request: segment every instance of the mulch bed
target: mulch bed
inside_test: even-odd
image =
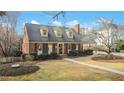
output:
[[[0,76],[12,76],[25,75],[26,74],[35,72],[40,69],[37,65],[36,67],[35,64],[38,62],[32,61],[28,61],[26,62],[17,62],[4,64],[0,64]],[[14,64],[18,64],[21,66],[17,68],[14,68],[10,67]]]
[[[0,69],[0,76],[14,76],[25,75],[26,74],[35,72],[39,70],[40,68],[37,66],[23,66],[16,68],[8,67]]]

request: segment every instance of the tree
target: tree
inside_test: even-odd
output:
[[[0,55],[5,57],[10,56],[12,56],[13,55],[14,47],[19,40],[18,36],[16,32],[16,27],[17,21],[19,14],[18,12],[6,12],[6,15],[0,17]]]
[[[104,46],[105,48],[105,52],[109,54],[107,55],[110,55],[113,47],[115,45],[115,41],[119,40],[121,36],[119,35],[121,35],[119,29],[118,25],[114,24],[113,24],[112,20],[104,19],[106,18],[101,18],[99,21],[100,25],[102,26],[102,30],[100,31],[95,32],[96,37],[97,35],[97,40],[96,40],[98,44],[98,40],[100,42],[103,47],[101,47],[102,50]]]
[[[6,12],[4,11],[0,11],[0,16],[5,16],[6,14]]]
[[[124,50],[124,40],[120,40],[122,39],[118,40],[117,40],[115,44],[116,44],[115,50],[119,52],[121,51],[119,50]]]

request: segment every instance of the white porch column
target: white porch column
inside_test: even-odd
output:
[[[76,44],[76,50],[78,50],[78,44]]]
[[[42,54],[43,48],[43,44],[39,44],[37,54],[40,55]]]
[[[50,54],[52,51],[52,44],[48,44],[48,53]]]
[[[68,54],[71,49],[71,44],[68,43],[67,47],[68,46],[67,48],[68,52]]]

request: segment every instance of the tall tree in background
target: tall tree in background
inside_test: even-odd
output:
[[[0,55],[5,57],[10,56],[14,55],[13,54],[14,48],[17,43],[19,39],[18,40],[18,36],[16,32],[16,27],[17,21],[19,14],[18,12],[6,12],[4,16],[3,14],[0,18]]]
[[[5,16],[6,14],[6,12],[4,11],[0,11],[0,16]]]
[[[120,40],[120,34],[119,27],[117,25],[113,24],[114,23],[110,20],[103,18],[102,17],[99,21],[99,22],[103,29],[104,30],[100,31],[95,32],[95,33],[97,37],[97,39],[105,48],[106,54],[107,52],[109,56],[110,55],[113,47],[115,43],[115,40],[116,42],[119,38]],[[101,47],[102,49],[104,48],[102,47]]]

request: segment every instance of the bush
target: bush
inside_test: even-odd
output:
[[[70,52],[69,50],[68,56],[78,56],[78,51],[76,50],[71,50]]]
[[[37,53],[30,53],[30,55],[31,55],[35,58],[32,60],[37,60]]]
[[[25,60],[28,61],[33,61],[34,60],[34,56],[29,54],[25,56]]]
[[[78,56],[84,56],[84,51],[78,51]]]
[[[38,66],[22,66],[18,68],[7,67],[7,68],[0,69],[0,76],[15,76],[22,75],[35,72],[40,69],[39,68]]]
[[[50,55],[48,54],[40,54],[42,55],[38,55],[38,59],[41,60],[45,60],[50,58]]]
[[[50,54],[50,58],[55,59],[56,59],[60,56],[55,52],[51,52]]]
[[[23,54],[22,57],[24,61],[30,61],[37,60],[41,60],[52,59],[56,59],[60,56],[55,52],[51,52],[50,54],[45,53],[47,54],[43,54],[37,55],[37,53]]]
[[[93,50],[89,49],[85,50],[79,51],[76,50],[73,50],[69,51],[68,56],[81,56],[92,55],[93,54]]]
[[[29,54],[22,54],[22,57],[24,61],[30,61],[37,60],[37,53],[31,53]]]
[[[16,57],[20,57],[22,55],[22,51],[14,51],[14,52],[13,56]]]
[[[92,55],[93,54],[93,50],[89,49],[85,50],[84,51],[84,55]]]

